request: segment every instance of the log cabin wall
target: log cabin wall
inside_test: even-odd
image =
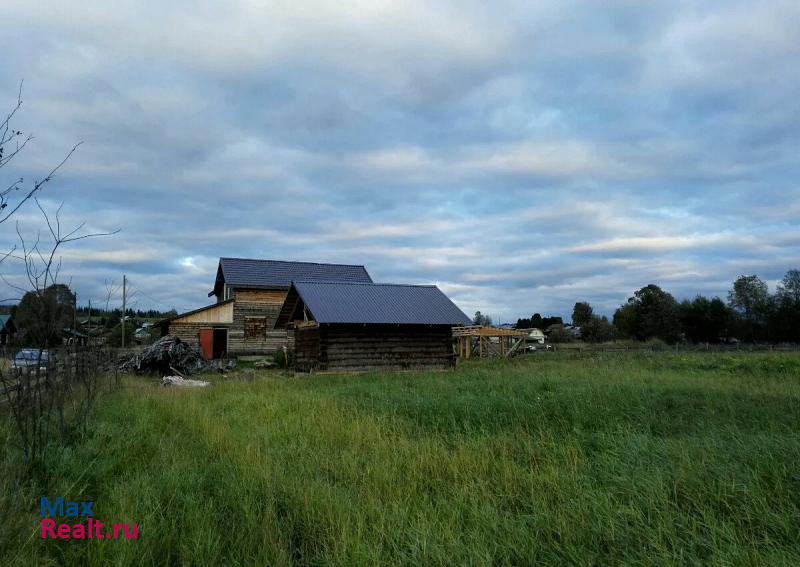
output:
[[[356,325],[324,324],[319,327],[300,327],[295,332],[295,346],[296,366],[298,370],[338,370],[403,369],[433,367],[452,367],[456,361],[453,352],[452,332],[450,326],[406,325]]]
[[[306,372],[319,369],[320,349],[320,334],[319,327],[299,327],[294,332],[294,341],[295,369],[299,371]]]
[[[167,332],[194,346],[199,348],[199,331],[204,328],[228,328],[227,351],[229,355],[256,355],[273,354],[284,346],[293,347],[294,333],[283,329],[273,330],[275,320],[287,294],[287,290],[273,289],[233,289],[233,301],[222,305],[212,306],[181,316],[169,322]]]
[[[176,321],[169,324],[168,334],[179,338],[183,341],[191,345],[196,349],[200,349],[199,338],[199,331],[203,328],[224,328],[229,329],[229,339],[228,346],[230,349],[230,324],[225,324],[201,322],[190,322]]]
[[[275,321],[287,294],[287,290],[235,288],[233,292],[233,323],[229,332],[228,344],[231,354],[272,354],[285,345],[291,348],[293,340],[293,333],[287,333],[286,329],[273,330]]]
[[[162,325],[162,334],[168,334],[179,338],[194,347],[199,349],[199,330],[205,328],[221,328],[230,329],[233,321],[234,306],[232,302],[227,302],[199,309],[176,317],[168,322],[166,329]]]

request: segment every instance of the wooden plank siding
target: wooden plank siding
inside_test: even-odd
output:
[[[451,327],[439,325],[382,325],[324,324],[320,326],[298,327],[295,331],[295,346],[296,368],[301,371],[322,370],[404,369],[432,367],[451,367],[455,363]]]
[[[169,324],[168,334],[176,337],[198,349],[200,348],[199,339],[199,335],[200,329],[207,328],[225,328],[230,329],[231,324],[221,324],[201,322],[184,322],[174,321]],[[230,337],[229,339],[229,348],[230,346]]]
[[[273,354],[284,346],[293,347],[293,333],[283,329],[273,330],[275,321],[287,294],[287,290],[275,289],[232,289],[233,301],[216,305],[175,318],[169,322],[167,333],[199,348],[199,333],[201,328],[228,328],[228,346],[227,351],[229,355],[250,355]]]
[[[229,302],[224,304],[214,305],[207,308],[176,317],[172,320],[172,324],[179,323],[232,323],[234,314],[234,304]]]
[[[278,290],[270,289],[241,289],[234,289],[234,300],[250,302],[262,302],[272,304],[277,304],[279,307],[283,304],[289,289],[282,289]]]

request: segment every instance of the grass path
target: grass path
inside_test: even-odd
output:
[[[145,379],[131,377],[125,390],[105,399],[89,438],[61,455],[48,494],[95,501],[96,516],[107,522],[139,522],[139,541],[45,542],[30,537],[38,522],[34,507],[42,489],[26,488],[2,502],[12,521],[0,546],[0,564],[249,564],[531,564],[682,563],[800,565],[800,355],[660,355],[654,356],[599,355],[471,364],[451,373],[270,378],[254,382],[218,382],[208,389],[178,391],[155,387]]]

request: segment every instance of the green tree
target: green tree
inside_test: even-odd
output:
[[[593,314],[589,320],[583,323],[582,328],[582,339],[588,342],[594,343],[611,341],[616,337],[615,329],[605,316],[599,317]]]
[[[730,306],[736,310],[744,319],[746,336],[753,341],[760,339],[768,338],[768,324],[772,303],[768,290],[767,284],[756,275],[742,275],[735,280],[728,299]]]
[[[555,328],[550,331],[547,336],[548,341],[555,343],[566,343],[573,342],[574,338],[572,334],[562,326],[556,324]]]
[[[781,301],[797,305],[800,305],[800,269],[790,269],[785,275],[780,284],[778,284],[776,294]]]
[[[680,326],[678,305],[673,296],[654,284],[650,284],[636,291],[627,304],[620,307],[614,314],[614,323],[622,335],[640,340],[647,340],[653,338],[657,338],[669,343],[675,343],[680,337]]]
[[[593,315],[593,309],[588,302],[576,302],[573,309],[572,316],[572,324],[576,326],[581,326],[590,321]]]
[[[559,316],[554,316],[550,317],[545,317],[541,319],[541,323],[543,328],[547,328],[553,325],[563,325],[563,319]]]
[[[25,293],[17,307],[16,314],[16,322],[20,332],[22,344],[26,346],[33,346],[42,348],[59,345],[62,341],[62,330],[71,326],[75,307],[75,296],[65,284],[54,284],[40,292],[32,291]]]
[[[775,310],[770,325],[774,333],[774,338],[783,341],[800,343],[800,270],[794,269],[788,271],[777,288],[775,296]]]
[[[638,324],[636,306],[631,302],[619,307],[613,314],[613,324],[619,336],[630,339],[636,338],[638,330]]]
[[[476,312],[473,318],[473,325],[489,326],[493,325],[492,324],[492,320],[490,316],[484,315],[479,311]]]
[[[517,320],[516,327],[518,329],[526,329],[531,327],[531,320],[529,319],[520,318]]]
[[[735,313],[718,297],[711,299],[699,295],[691,301],[685,300],[680,306],[682,327],[688,339],[696,343],[716,343],[722,338],[730,335],[735,321]]]

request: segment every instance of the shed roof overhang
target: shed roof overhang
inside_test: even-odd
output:
[[[155,325],[163,328],[165,326],[177,319],[201,313],[204,311],[210,310],[234,302],[233,298],[226,300],[209,305],[190,311],[173,316],[156,322]]]

